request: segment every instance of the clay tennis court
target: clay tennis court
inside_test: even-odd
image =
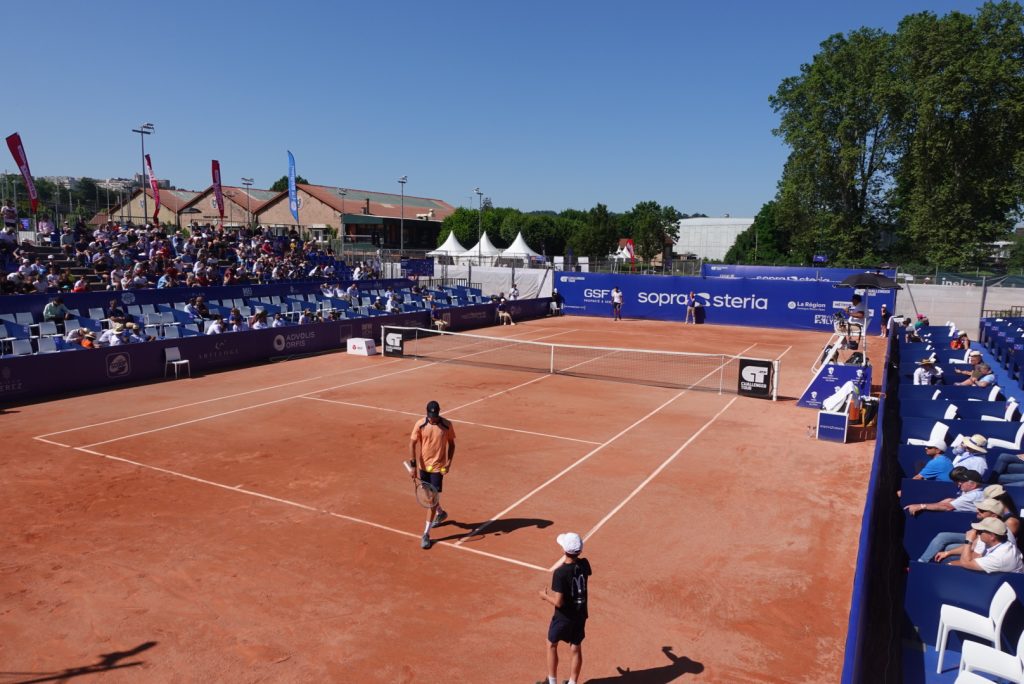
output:
[[[1,416],[4,555],[0,564],[0,682],[58,681],[79,675],[103,682],[536,682],[545,676],[544,641],[551,608],[538,597],[561,553],[554,536],[570,529],[587,537],[584,553],[593,566],[583,682],[814,682],[838,680],[872,443],[836,445],[807,438],[815,413],[794,406],[827,334],[566,317],[475,331],[481,334],[544,342],[735,354],[782,359],[780,402],[716,393],[413,359],[363,358],[336,353],[10,408]],[[434,548],[420,550],[423,515],[402,465],[409,433],[431,398],[456,425],[458,448],[442,499],[453,521],[433,530]]]

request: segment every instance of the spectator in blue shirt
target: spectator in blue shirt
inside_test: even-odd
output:
[[[953,467],[953,463],[945,454],[946,448],[946,444],[940,440],[935,440],[925,444],[925,453],[929,458],[929,460],[920,471],[912,478],[916,480],[936,480],[950,482],[952,481],[949,474]]]
[[[957,384],[961,386],[975,386],[984,388],[996,383],[996,379],[990,366],[985,363],[980,363],[970,377],[963,381]]]

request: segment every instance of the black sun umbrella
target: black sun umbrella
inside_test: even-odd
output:
[[[858,289],[894,289],[899,290],[903,288],[890,278],[879,273],[872,273],[866,272],[851,275],[836,284],[835,287],[846,287]]]

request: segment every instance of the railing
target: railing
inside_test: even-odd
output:
[[[1012,306],[1006,309],[989,309],[983,310],[982,318],[1011,318],[1024,317],[1024,306]]]

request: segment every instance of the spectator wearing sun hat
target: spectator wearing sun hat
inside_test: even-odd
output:
[[[963,375],[970,376],[976,371],[978,365],[982,363],[982,353],[977,350],[971,350],[967,356],[967,361],[971,366],[967,369],[954,369],[955,373]]]
[[[970,529],[966,532],[941,532],[936,534],[918,560],[922,562],[942,562],[951,557],[962,555],[964,544],[973,544],[977,541],[975,530]],[[995,498],[985,498],[977,503],[976,522],[989,518],[1001,519],[1005,512],[1005,506]]]
[[[961,466],[967,469],[976,471],[984,478],[988,465],[984,456],[987,452],[987,438],[979,433],[968,437],[962,437],[959,443],[954,445],[952,463],[953,467]]]
[[[962,386],[988,387],[996,382],[996,378],[990,366],[985,363],[979,363],[971,373],[970,377],[956,384]]]
[[[969,470],[953,470],[950,474],[953,481],[957,483],[960,494],[956,497],[951,497],[931,503],[914,503],[903,507],[910,515],[915,516],[924,511],[946,512],[955,511],[977,512],[977,502],[986,497],[981,488],[982,477],[977,471]]]
[[[919,367],[915,371],[913,375],[913,385],[931,385],[940,384],[943,371],[935,365],[935,360],[931,357],[926,357],[916,362]]]
[[[978,543],[965,545],[960,559],[951,563],[952,565],[986,573],[1001,572],[1024,573],[1024,559],[1015,543],[1009,542],[1006,524],[997,518],[991,517],[972,524],[972,528],[977,531]]]
[[[951,482],[950,473],[953,467],[953,462],[945,455],[946,445],[942,440],[932,440],[924,445],[925,455],[930,458],[912,479],[919,480],[934,480]]]

